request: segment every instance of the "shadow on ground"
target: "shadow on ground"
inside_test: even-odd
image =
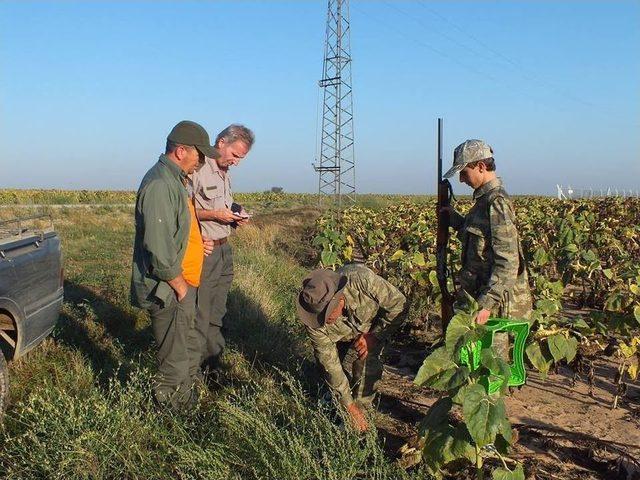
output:
[[[134,310],[126,310],[101,295],[82,285],[69,281],[65,281],[65,308],[59,319],[54,335],[58,342],[79,351],[90,360],[94,371],[101,385],[103,385],[118,372],[119,379],[124,380],[129,370],[127,364],[138,361],[141,355],[148,351],[154,341],[148,320],[142,328],[137,326],[139,318]],[[145,315],[140,311],[139,315]]]
[[[300,335],[296,333],[295,328],[285,319],[271,319],[262,309],[259,304],[249,297],[238,288],[232,288],[228,300],[228,311],[224,321],[225,325],[223,332],[229,344],[242,353],[249,362],[257,368],[274,367],[292,374],[298,379],[309,394],[315,397],[318,393],[318,384],[323,383],[313,358],[306,354],[306,348]]]

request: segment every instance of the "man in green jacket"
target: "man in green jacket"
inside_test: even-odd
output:
[[[444,209],[450,213],[451,226],[455,229],[462,244],[462,268],[458,275],[459,287],[455,308],[465,308],[466,302],[465,291],[478,302],[479,310],[476,321],[481,324],[486,323],[490,316],[509,318],[529,318],[532,308],[532,299],[529,287],[526,266],[516,226],[515,211],[511,200],[505,190],[501,179],[496,176],[493,149],[482,140],[470,139],[455,148],[453,166],[444,176],[448,178],[459,172],[459,180],[474,189],[473,198],[475,203],[466,216],[462,216],[452,208]]]
[[[324,371],[327,383],[336,397],[349,415],[354,427],[360,431],[366,430],[368,426],[359,404],[369,404],[374,396],[377,382],[382,377],[382,363],[379,357],[387,339],[400,327],[406,315],[406,298],[398,289],[362,264],[349,264],[335,271],[325,269],[314,270],[304,280],[297,304],[298,317],[305,326],[313,347],[315,358]],[[348,349],[342,359],[338,348],[339,344]],[[350,374],[348,378],[343,365]]]
[[[204,163],[205,156],[216,156],[216,151],[210,144],[208,135],[203,127],[194,122],[182,121],[175,126],[168,136],[165,152],[143,178],[137,193],[135,212],[135,235],[131,287],[133,305],[148,310],[157,346],[158,372],[154,387],[155,398],[159,403],[177,407],[187,407],[195,401],[193,382],[198,368],[199,355],[198,344],[194,329],[196,296],[202,264],[203,245],[193,207],[189,205],[190,200],[186,188],[186,175],[192,173]]]

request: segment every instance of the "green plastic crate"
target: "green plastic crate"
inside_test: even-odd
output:
[[[468,366],[471,371],[475,370],[480,366],[481,350],[492,346],[495,333],[503,332],[512,333],[515,337],[512,344],[510,341],[510,360],[511,374],[508,381],[508,386],[518,386],[524,384],[526,379],[526,373],[524,365],[524,355],[526,340],[528,336],[530,328],[530,324],[526,321],[522,320],[514,320],[495,318],[490,320],[486,323],[487,333],[481,339],[472,346],[468,345],[462,348],[461,353],[461,359],[462,363]],[[498,372],[491,371],[490,379],[488,383],[485,387],[490,394],[499,390],[505,381],[505,377]]]

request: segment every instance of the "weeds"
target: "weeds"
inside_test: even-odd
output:
[[[64,311],[52,338],[11,365],[11,401],[0,435],[0,478],[45,479],[382,479],[427,478],[424,472],[405,473],[387,458],[374,431],[361,439],[343,424],[338,412],[317,402],[318,380],[303,331],[295,319],[295,294],[306,269],[277,246],[287,239],[287,219],[275,226],[240,228],[233,240],[236,272],[229,303],[226,361],[231,365],[215,389],[204,393],[198,408],[187,414],[175,414],[158,409],[152,402],[150,383],[155,366],[154,349],[147,316],[129,306],[128,292],[133,224],[131,207],[77,211],[72,209],[52,210],[64,246],[66,279]]]

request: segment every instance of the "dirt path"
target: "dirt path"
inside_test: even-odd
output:
[[[593,390],[590,394],[588,384],[579,380],[574,384],[572,370],[565,368],[543,380],[538,373],[529,371],[526,385],[512,391],[506,401],[509,418],[519,434],[519,441],[511,457],[528,464],[528,471],[537,471],[535,478],[626,479],[614,473],[618,463],[640,458],[640,385],[637,381],[629,385],[627,395],[615,410],[611,408],[615,392],[612,382],[614,365],[610,362],[596,361]],[[437,393],[412,384],[417,369],[405,347],[401,355],[390,354],[392,361],[386,366],[380,388],[381,398],[376,423],[383,435],[391,455],[416,432],[416,425],[437,398]]]
[[[637,381],[629,385],[626,398],[620,401],[617,409],[611,409],[615,393],[614,378],[614,364],[605,359],[594,361],[593,389],[582,378],[574,382],[572,370],[563,367],[543,380],[538,373],[528,370],[527,384],[518,389],[514,389],[506,400],[508,415],[520,438],[510,457],[525,464],[529,479],[566,480],[572,479],[589,480],[603,479],[640,480],[640,454],[640,385]],[[380,399],[375,415],[375,422],[389,456],[396,456],[399,448],[416,436],[418,423],[438,397],[437,392],[413,385],[413,379],[426,354],[425,345],[435,340],[434,331],[426,331],[419,329],[403,336],[402,344],[392,344],[385,353],[386,363],[380,387]],[[261,216],[260,221],[282,223],[289,234],[281,247],[309,268],[313,268],[316,253],[310,245],[313,237],[312,220],[319,214],[315,209],[299,209],[284,217],[279,213]],[[637,477],[619,473],[618,466],[622,463],[630,466],[629,471],[637,470]],[[587,314],[583,309],[568,312],[575,316]],[[454,478],[465,478],[463,472]]]

